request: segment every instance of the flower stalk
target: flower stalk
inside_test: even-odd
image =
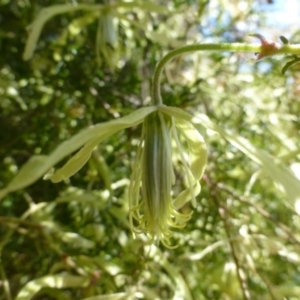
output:
[[[202,51],[241,52],[246,52],[259,53],[259,59],[267,56],[281,54],[300,54],[300,46],[298,45],[285,44],[277,47],[274,50],[272,47],[272,53],[270,53],[269,48],[270,43],[264,43],[265,39],[261,39],[261,44],[232,43],[216,44],[214,43],[200,44],[184,46],[171,51],[164,56],[158,64],[154,72],[152,87],[152,100],[154,105],[162,105],[163,103],[161,96],[160,87],[161,75],[164,68],[167,63],[174,58],[179,55],[192,52]],[[263,37],[257,34],[253,36],[258,36]],[[268,55],[265,55],[266,51]]]

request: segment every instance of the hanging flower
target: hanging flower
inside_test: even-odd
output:
[[[142,108],[122,118],[97,125],[92,128],[89,134],[90,138],[78,153],[73,156],[64,166],[53,174],[48,176],[54,183],[67,179],[81,169],[90,157],[93,150],[101,141],[120,130],[143,123],[142,136],[133,167],[128,196],[129,197],[130,219],[131,228],[134,234],[141,233],[146,233],[152,241],[159,240],[167,247],[171,247],[172,228],[182,228],[191,217],[192,212],[183,213],[178,210],[187,202],[191,200],[194,206],[196,205],[196,197],[200,192],[200,186],[199,182],[205,169],[207,157],[207,151],[205,143],[201,135],[188,120],[192,117],[178,108],[161,105]],[[172,188],[175,182],[173,159],[173,140],[182,165],[186,188],[178,195],[173,195]],[[187,147],[183,147],[181,143],[183,139]]]
[[[177,210],[191,198],[195,206],[195,197],[200,193],[200,187],[199,180],[203,173],[206,162],[207,153],[204,141],[198,131],[194,129],[192,125],[183,120],[179,120],[158,110],[146,117],[143,126],[142,136],[133,170],[129,191],[130,215],[130,221],[133,232],[136,233],[144,232],[148,234],[152,240],[158,239],[166,246],[171,247],[170,239],[172,235],[171,228],[183,228],[191,216],[192,212],[186,213],[182,213]],[[187,188],[174,199],[172,199],[172,185],[174,182],[174,176],[172,156],[172,138],[174,139],[182,164],[187,183]],[[180,129],[183,137],[187,141],[191,156],[187,158],[181,146],[177,130]]]

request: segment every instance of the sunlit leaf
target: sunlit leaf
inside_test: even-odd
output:
[[[94,241],[89,240],[83,237],[76,233],[70,232],[66,232],[60,231],[57,233],[59,237],[64,243],[68,244],[72,247],[83,249],[92,249],[96,246],[95,245]]]
[[[187,253],[182,256],[182,257],[190,260],[191,261],[200,260],[204,258],[207,255],[211,253],[218,248],[222,246],[226,245],[226,241],[221,240],[223,241],[218,241],[208,246],[199,252],[197,253]]]
[[[85,300],[123,300],[128,299],[129,293],[113,293],[115,294],[111,294],[95,296],[87,298],[82,299]]]
[[[15,299],[16,300],[29,300],[44,287],[48,287],[60,289],[67,288],[75,288],[86,287],[89,283],[89,279],[81,276],[77,276],[66,274],[59,274],[55,275],[50,275],[39,278],[31,281],[26,284],[20,291]]]
[[[116,6],[126,8],[130,8],[130,9],[134,8],[138,8],[147,12],[150,12],[161,13],[161,14],[170,12],[168,8],[165,6],[154,3],[151,1],[145,0],[138,0],[140,1],[121,2],[116,5]]]

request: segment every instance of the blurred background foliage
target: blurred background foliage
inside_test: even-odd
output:
[[[0,201],[0,300],[51,299],[196,299],[299,299],[300,295],[300,220],[272,180],[262,174],[258,166],[216,134],[206,134],[209,150],[209,163],[202,182],[202,191],[192,218],[186,227],[176,233],[179,247],[171,251],[160,245],[150,247],[143,235],[133,240],[128,221],[128,202],[126,193],[141,128],[133,128],[119,133],[108,139],[95,150],[87,166],[66,182],[56,184],[41,179],[28,187],[9,194]],[[159,59],[170,50],[186,44],[209,42],[253,42],[246,34],[265,28],[267,13],[266,7],[277,1],[249,0],[130,1],[72,0],[0,0],[0,188],[4,187],[15,175],[23,164],[34,154],[48,154],[59,144],[87,126],[119,117],[150,103],[151,76]],[[300,177],[299,132],[300,128],[299,73],[297,64],[283,76],[280,72],[287,59],[282,57],[256,62],[253,54],[211,53],[192,54],[176,58],[167,66],[162,87],[165,104],[183,108],[187,111],[205,113],[217,124],[247,138],[255,145],[278,157]],[[53,5],[64,5],[57,8],[60,13],[47,20],[35,48],[24,51],[31,24],[43,9]],[[288,38],[295,43],[299,42],[300,32],[289,32]],[[182,178],[177,173],[178,186]]]

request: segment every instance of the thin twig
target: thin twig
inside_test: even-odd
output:
[[[276,223],[276,227],[277,226],[284,231],[291,240],[292,241],[297,244],[300,245],[300,241],[295,236],[290,229],[284,224],[275,219],[272,215],[263,208],[262,207],[251,202],[245,198],[245,197],[238,194],[229,187],[228,187],[221,183],[217,183],[217,187],[221,190],[227,193],[239,201],[248,205],[249,206],[253,207],[259,214],[268,219],[274,223]]]
[[[238,256],[235,249],[234,243],[232,240],[230,230],[230,225],[227,219],[227,209],[224,209],[224,205],[223,208],[220,203],[216,194],[216,191],[215,186],[212,185],[208,178],[207,177],[206,182],[211,185],[211,196],[217,208],[218,208],[219,214],[222,220],[228,241],[231,251],[232,257],[234,261],[236,268],[237,277],[240,285],[244,300],[251,300],[251,297],[246,279],[245,273],[240,265],[239,261]]]
[[[4,223],[2,224],[9,226],[9,224],[13,225],[15,227],[12,229],[17,229],[17,228],[16,224],[20,224],[24,226],[35,227],[40,228],[44,227],[39,223],[25,220],[19,219],[21,218],[11,217],[0,217],[0,223]]]
[[[276,225],[284,231],[290,239],[292,241],[296,243],[296,244],[300,244],[300,241],[296,238],[288,227],[284,224],[275,220],[273,216],[263,208],[251,202],[244,196],[242,196],[238,194],[231,188],[221,183],[216,183],[216,187],[222,191],[225,192],[235,199],[254,208],[257,212],[267,219],[274,223],[276,221]],[[264,283],[271,299],[276,300],[276,298],[273,292],[272,288],[270,284],[264,276],[255,268],[255,271]]]
[[[264,283],[267,289],[271,299],[273,300],[277,300],[277,299],[274,294],[271,286],[267,279],[256,269],[255,270],[256,274],[257,273]]]

